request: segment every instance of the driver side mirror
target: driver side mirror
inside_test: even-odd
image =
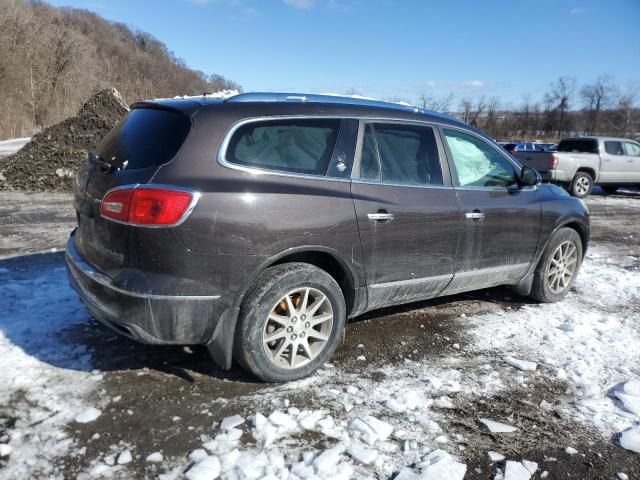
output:
[[[524,165],[520,173],[519,180],[519,184],[522,186],[534,186],[538,185],[542,182],[542,178],[540,174],[536,170],[532,168]]]

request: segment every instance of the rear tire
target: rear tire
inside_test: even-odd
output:
[[[337,282],[325,271],[306,263],[289,263],[271,267],[260,275],[246,296],[240,311],[238,327],[235,337],[234,356],[245,369],[263,381],[272,382],[285,382],[308,376],[325,363],[331,356],[339,343],[346,320],[346,306],[343,294]]]
[[[581,238],[576,231],[565,226],[555,232],[548,243],[535,271],[530,297],[540,302],[551,303],[563,300],[572,287],[581,266],[583,250]]]
[[[571,195],[579,198],[583,198],[587,196],[591,193],[593,186],[593,178],[590,174],[586,172],[581,171],[576,173],[571,183],[570,190]]]

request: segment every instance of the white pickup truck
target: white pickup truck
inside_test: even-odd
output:
[[[564,139],[558,144],[557,151],[553,152],[513,152],[520,162],[539,171],[545,180],[565,186],[572,195],[582,198],[589,195],[594,184],[598,184],[608,193],[614,193],[620,186],[640,185],[640,143],[629,139],[608,137],[577,137]]]

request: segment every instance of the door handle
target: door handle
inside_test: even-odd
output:
[[[384,222],[390,221],[394,219],[395,215],[384,210],[381,210],[376,213],[371,213],[367,214],[368,219],[371,220],[375,221]]]
[[[465,215],[466,219],[477,220],[482,220],[485,218],[485,214],[482,212],[476,210],[472,212],[467,212]]]

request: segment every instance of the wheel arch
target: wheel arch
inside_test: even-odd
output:
[[[585,166],[581,166],[576,170],[576,174],[581,172],[588,173],[591,177],[594,183],[597,181],[597,177],[596,170],[592,167]]]
[[[360,282],[356,271],[347,261],[343,259],[339,253],[329,248],[321,246],[309,246],[289,249],[272,257],[261,265],[257,270],[248,284],[247,289],[262,272],[273,266],[287,263],[298,262],[310,264],[325,271],[335,279],[344,294],[348,317],[358,304],[357,292]]]

